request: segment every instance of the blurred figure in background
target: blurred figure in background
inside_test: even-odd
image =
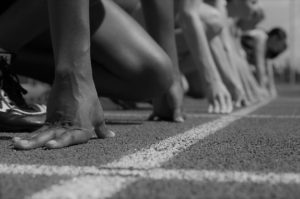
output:
[[[241,43],[242,46],[245,51],[248,62],[253,67],[253,71],[257,81],[262,88],[266,89],[271,97],[276,97],[277,93],[275,84],[273,67],[270,61],[278,56],[287,49],[287,38],[286,34],[284,30],[280,28],[274,28],[268,32],[258,28],[258,24],[264,19],[265,15],[262,7],[258,7],[252,14],[248,19],[240,20],[237,22],[237,26],[242,30]]]
[[[215,58],[211,50],[212,44],[222,31],[224,22],[220,12],[206,1],[203,2],[199,0],[181,0],[183,1],[177,1],[176,11],[177,9],[177,16],[179,27],[177,39],[180,50],[181,69],[185,74],[189,83],[190,89],[188,94],[195,97],[200,97],[204,95],[207,99],[209,104],[208,111],[210,113],[229,113],[233,110],[232,99],[230,94],[218,69]],[[181,33],[184,37],[182,39]]]

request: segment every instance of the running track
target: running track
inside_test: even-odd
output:
[[[185,104],[188,120],[183,124],[176,124],[165,122],[144,122],[150,112],[145,108],[135,111],[107,111],[106,116],[110,124],[110,128],[117,132],[117,138],[104,140],[92,139],[89,143],[58,150],[49,150],[39,149],[31,151],[17,151],[12,149],[10,140],[15,134],[4,132],[0,134],[0,199],[31,198],[87,198],[94,199],[107,198],[111,199],[124,198],[137,199],[159,198],[163,199],[174,198],[249,198],[300,198],[300,87],[281,86],[280,96],[272,101],[266,101],[250,107],[239,110],[230,115],[211,115],[205,114],[206,102],[192,99],[186,99]]]

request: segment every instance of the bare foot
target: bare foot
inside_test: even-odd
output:
[[[46,124],[42,127],[28,136],[24,138],[15,137],[13,140],[14,147],[18,149],[27,150],[41,147],[45,147],[51,149],[60,148],[78,144],[86,143],[95,133],[100,138],[115,137],[114,133],[106,128],[104,120],[103,111],[92,82],[80,82],[73,77],[64,77],[64,78],[55,82],[49,98]]]
[[[155,120],[153,121],[162,120],[171,121],[181,123],[179,122],[184,122],[184,117],[182,111],[182,107],[183,99],[184,95],[181,81],[175,81],[168,91],[162,97],[154,99],[153,102],[153,113],[150,115],[149,120]]]

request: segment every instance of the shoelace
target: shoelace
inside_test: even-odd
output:
[[[0,57],[0,70],[2,73],[1,77],[0,78],[0,88],[7,94],[8,98],[12,101],[20,108],[27,109],[31,109],[27,103],[26,104],[25,100],[22,95],[26,94],[27,92],[20,84],[18,77],[8,68],[8,64],[7,63],[4,59]]]
[[[0,89],[2,90],[1,94],[0,99],[3,100],[8,107],[13,110],[20,113],[30,115],[38,115],[44,113],[45,113],[45,107],[44,107],[40,105],[36,105],[36,107],[30,106],[28,105],[23,97],[23,95],[27,93],[27,92],[20,84],[19,78],[8,68],[8,64],[4,59],[0,57],[0,72],[3,74],[0,74]]]
[[[3,90],[0,90],[0,111],[2,112],[6,112],[14,106],[14,103],[11,102],[6,94],[5,94]]]

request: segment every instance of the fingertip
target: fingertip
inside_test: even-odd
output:
[[[27,140],[26,140],[19,138],[14,138],[13,143],[14,148],[17,149],[23,149],[23,150],[27,149],[31,149],[31,143]]]
[[[59,148],[59,146],[58,142],[54,140],[52,140],[48,141],[45,145],[45,147],[52,149]]]
[[[214,109],[214,113],[217,114],[219,114],[221,112],[220,107],[216,106]]]
[[[174,111],[173,120],[173,121],[177,123],[181,123],[185,121],[183,113],[181,110],[182,109],[177,109]]]
[[[232,113],[234,109],[234,105],[232,101],[229,101],[228,113]]]
[[[183,123],[185,121],[183,117],[184,116],[179,116],[175,118],[174,121],[178,123]]]
[[[237,108],[241,108],[242,104],[241,106],[241,101],[236,101],[238,102],[235,102],[234,106]]]
[[[229,107],[225,106],[222,106],[220,109],[220,113],[224,114],[228,113]]]
[[[208,113],[212,113],[213,112],[213,108],[212,105],[209,105],[208,109]]]
[[[13,137],[12,140],[14,142],[18,142],[22,139],[19,137]]]
[[[97,137],[101,139],[110,138],[112,138],[116,136],[115,132],[112,131],[107,129],[101,129],[103,130],[97,129],[99,130],[95,130]]]
[[[156,114],[152,113],[151,114],[148,118],[147,120],[152,121],[154,120],[155,115]]]
[[[230,106],[227,113],[228,113],[228,114],[233,112],[233,106]]]
[[[105,135],[105,138],[112,138],[116,136],[116,133],[110,130],[109,129]]]

